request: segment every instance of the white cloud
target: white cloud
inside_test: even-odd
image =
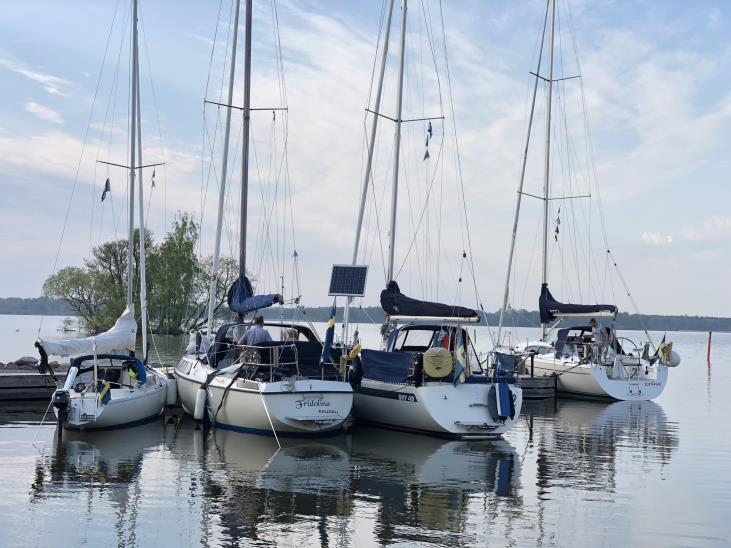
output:
[[[15,62],[6,58],[0,58],[0,66],[3,66],[9,70],[25,77],[40,84],[50,95],[69,96],[67,89],[71,83],[62,78],[32,70],[21,63]]]
[[[701,225],[684,227],[682,232],[683,236],[686,240],[694,242],[711,241],[717,241],[731,238],[731,217],[725,217],[721,215],[714,215],[703,222]]]
[[[641,238],[644,243],[650,245],[667,245],[672,243],[673,239],[672,235],[665,235],[660,232],[644,232],[641,234]]]
[[[49,107],[37,103],[33,101],[27,101],[25,105],[25,110],[43,120],[58,124],[63,124],[64,121],[61,115],[56,111]]]

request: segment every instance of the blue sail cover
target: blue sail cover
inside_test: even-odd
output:
[[[390,316],[432,317],[451,318],[463,318],[469,320],[473,320],[479,318],[479,314],[474,310],[468,308],[419,300],[408,297],[402,294],[398,285],[395,281],[390,281],[385,289],[381,292],[380,299],[381,305],[384,311]]]
[[[542,323],[546,323],[561,315],[575,315],[610,314],[617,314],[617,308],[615,305],[605,304],[587,305],[563,303],[559,302],[553,297],[548,288],[548,284],[542,284],[542,288],[539,303],[540,318]]]
[[[231,311],[240,314],[245,314],[260,309],[269,307],[273,305],[282,302],[282,297],[278,294],[253,295],[253,291],[250,281],[245,277],[240,276],[232,285],[229,289],[227,297],[229,307]]]

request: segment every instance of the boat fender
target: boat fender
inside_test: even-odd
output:
[[[167,379],[166,398],[166,406],[175,406],[177,402],[177,381],[174,375],[169,374]]]
[[[197,391],[194,409],[194,419],[198,421],[203,420],[205,411],[205,407],[207,396],[207,390],[205,385],[201,385]]]
[[[668,367],[676,367],[681,363],[681,358],[679,354],[674,350],[670,350],[669,354],[666,358],[665,362],[662,364]]]
[[[487,401],[487,405],[488,411],[492,420],[496,422],[500,420],[498,411],[497,400],[497,394],[496,387],[494,384],[488,389]]]
[[[454,368],[452,356],[448,349],[440,347],[433,347],[424,352],[423,357],[423,370],[427,377],[439,379],[443,378],[451,374]]]
[[[497,409],[498,415],[501,419],[514,418],[515,412],[513,399],[508,384],[504,383],[496,383],[497,401]]]

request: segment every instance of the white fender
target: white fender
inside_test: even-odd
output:
[[[177,379],[173,376],[167,379],[166,400],[166,405],[171,406],[175,406],[177,403]]]
[[[207,398],[207,390],[204,385],[201,385],[197,391],[196,396],[194,411],[194,419],[199,421],[204,418],[206,400]]]

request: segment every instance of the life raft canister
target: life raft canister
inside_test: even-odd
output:
[[[446,348],[440,347],[433,347],[424,352],[423,357],[423,369],[426,376],[433,378],[443,378],[451,374],[454,368],[453,359],[452,355]]]

